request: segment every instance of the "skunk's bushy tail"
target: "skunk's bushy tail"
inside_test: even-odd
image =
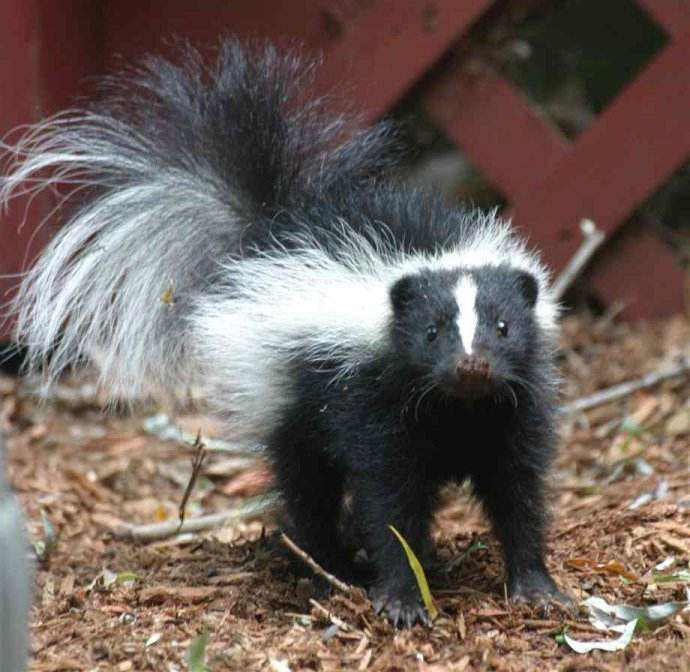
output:
[[[247,236],[252,240],[269,240],[271,219],[340,181],[367,175],[385,165],[386,130],[379,128],[362,134],[333,151],[343,121],[325,117],[318,103],[304,104],[304,85],[312,68],[293,55],[279,55],[266,45],[251,51],[233,40],[222,44],[215,67],[205,68],[198,53],[187,46],[180,68],[158,58],[149,58],[138,71],[107,81],[107,101],[90,109],[67,111],[30,128],[19,142],[8,148],[9,170],[0,183],[0,204],[9,202],[11,196],[67,184],[82,203],[23,280],[15,305],[18,340],[29,347],[29,368],[45,370],[48,382],[84,355],[99,352],[101,380],[114,395],[126,398],[184,389],[194,373],[194,359],[190,352],[189,318],[200,296],[213,290],[223,263],[243,255],[242,238],[254,227],[264,227],[264,234]]]

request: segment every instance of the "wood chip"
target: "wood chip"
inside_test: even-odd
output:
[[[687,546],[682,542],[667,534],[660,534],[659,539],[665,543],[669,547],[682,553],[687,557],[690,553]]]
[[[155,587],[143,588],[138,593],[140,602],[147,605],[160,604],[170,601],[178,603],[196,603],[209,600],[218,594],[218,588],[211,586],[200,586],[196,587],[184,586],[153,586]]]

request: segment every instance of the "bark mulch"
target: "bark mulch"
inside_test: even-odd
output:
[[[191,471],[192,447],[150,436],[142,428],[142,416],[117,416],[101,411],[94,399],[72,397],[43,406],[20,390],[17,380],[0,376],[0,426],[9,432],[9,474],[27,513],[32,539],[43,553],[36,572],[32,628],[32,670],[47,672],[74,670],[187,670],[190,646],[202,632],[208,637],[203,657],[208,670],[420,670],[520,670],[690,670],[690,611],[681,612],[656,629],[639,632],[625,651],[576,654],[561,640],[564,629],[577,640],[615,637],[593,629],[584,613],[574,616],[554,610],[549,613],[505,602],[499,550],[479,510],[462,487],[447,491],[435,531],[445,569],[444,587],[433,591],[442,613],[431,629],[396,631],[375,615],[362,593],[314,598],[311,581],[295,576],[291,563],[272,550],[276,527],[270,515],[207,532],[146,543],[119,540],[112,533],[124,523],[146,523],[175,519]],[[686,599],[687,582],[656,582],[653,567],[668,559],[666,572],[688,571],[690,552],[690,379],[687,375],[563,421],[560,457],[553,475],[554,519],[551,527],[549,564],[557,581],[579,601],[592,594],[612,602],[642,605]],[[565,320],[563,342],[564,395],[568,400],[652,371],[690,345],[690,325],[680,318],[652,325],[629,326],[580,316]],[[187,505],[188,516],[229,508],[270,489],[270,477],[261,461],[242,461],[215,452],[206,460]],[[191,432],[213,433],[213,426],[203,417],[190,414],[176,420]]]

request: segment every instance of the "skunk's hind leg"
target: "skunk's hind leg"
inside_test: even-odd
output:
[[[344,480],[342,472],[324,455],[312,449],[288,441],[271,446],[275,473],[284,501],[285,518],[283,527],[288,536],[324,568],[349,583],[353,578],[353,564],[344,546],[340,532],[340,522],[343,503]]]

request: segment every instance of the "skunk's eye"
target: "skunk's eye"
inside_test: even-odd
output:
[[[505,321],[501,320],[498,320],[496,324],[497,331],[500,336],[505,338],[508,334],[508,325]]]
[[[434,325],[430,325],[427,329],[427,342],[431,342],[435,340],[438,334],[438,330],[436,326]]]

